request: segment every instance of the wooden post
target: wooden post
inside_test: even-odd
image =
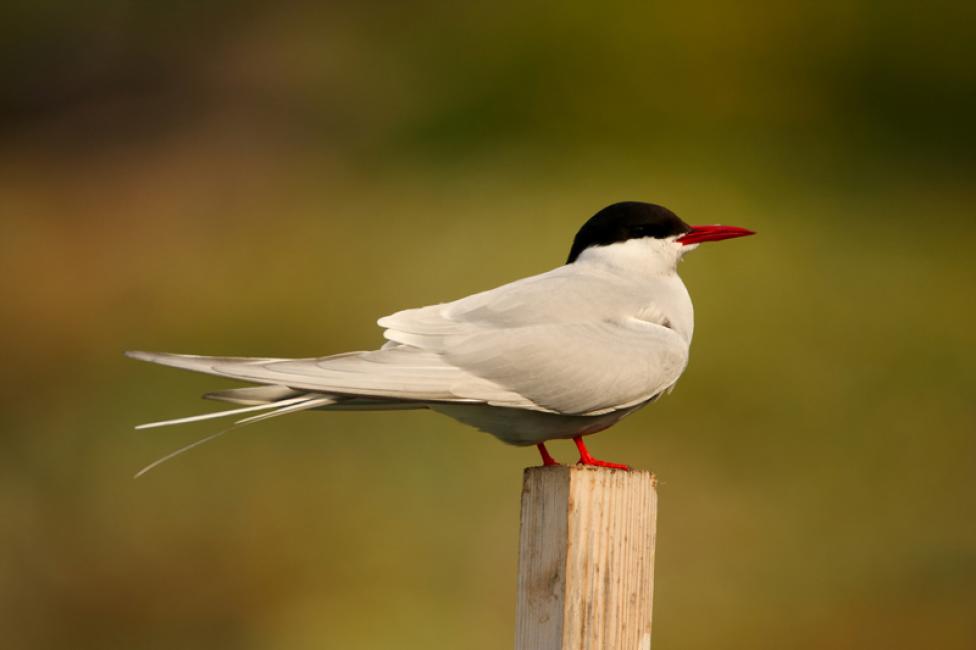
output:
[[[550,466],[525,469],[522,497],[515,650],[649,650],[651,643],[651,623],[657,498],[654,475],[646,471],[625,471],[587,466]]]

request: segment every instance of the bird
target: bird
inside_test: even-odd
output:
[[[596,459],[589,452],[582,438],[608,428],[672,390],[688,364],[694,326],[692,300],[677,271],[679,261],[702,244],[756,234],[736,226],[689,225],[663,205],[628,200],[605,207],[589,218],[575,234],[566,262],[556,268],[452,301],[399,311],[378,320],[386,342],[378,349],[299,359],[195,355],[134,351],[125,352],[130,358],[257,384],[207,393],[203,397],[241,406],[233,409],[140,425],[147,428],[248,414],[228,428],[167,455],[142,470],[137,476],[174,456],[237,427],[301,411],[430,409],[517,446],[537,446],[544,466],[558,464],[546,447],[548,440],[573,439],[579,453],[579,464],[627,470],[629,465]]]

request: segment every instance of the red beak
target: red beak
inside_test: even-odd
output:
[[[747,229],[733,226],[711,225],[706,225],[702,226],[692,226],[692,230],[676,240],[683,245],[695,244],[710,241],[717,241],[756,234],[755,232]]]

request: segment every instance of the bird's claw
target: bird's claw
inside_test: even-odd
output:
[[[625,464],[616,463],[612,462],[595,459],[591,457],[587,459],[581,458],[577,463],[577,465],[588,466],[593,466],[624,470],[625,471],[630,471],[631,467]]]
[[[628,471],[632,468],[624,464],[615,463],[596,459],[592,457],[586,448],[581,436],[575,436],[573,440],[580,454],[578,465],[604,467]]]

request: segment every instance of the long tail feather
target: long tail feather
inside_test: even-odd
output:
[[[270,418],[314,408],[336,402],[331,398],[318,398],[300,397],[271,404],[266,406],[278,408],[270,413],[254,416],[237,421],[232,426],[205,437],[178,449],[154,461],[136,473],[133,478],[138,478],[162,464],[192,449],[202,445],[239,428]],[[222,412],[219,415],[257,410],[252,407],[243,409],[238,409]]]
[[[255,411],[273,409],[305,401],[311,398],[305,396],[290,399],[251,406],[191,416],[168,420],[141,424],[134,427],[138,430],[168,426],[182,424],[219,418]]]
[[[203,438],[176,450],[154,461],[137,472],[133,478],[137,479],[162,464],[196,447],[200,446],[234,430],[246,425],[237,424]]]
[[[336,400],[332,398],[316,398],[314,399],[309,399],[301,403],[289,405],[271,412],[249,417],[235,422],[240,425],[253,423],[291,413],[298,412],[336,403]]]

